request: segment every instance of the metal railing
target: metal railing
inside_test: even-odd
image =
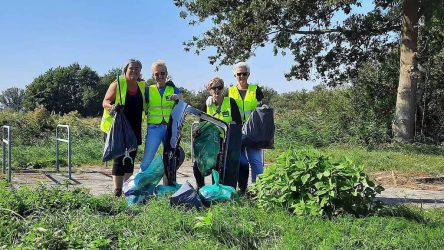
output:
[[[59,141],[68,143],[68,175],[69,179],[72,179],[72,169],[71,158],[72,154],[71,145],[70,126],[68,125],[57,125],[56,130],[56,168],[58,172],[59,170]],[[65,139],[59,138],[59,128],[65,128],[67,129],[67,133],[68,139]]]
[[[12,179],[11,176],[11,133],[10,126],[2,126],[2,173],[5,174],[6,172],[6,146],[5,146],[7,143],[8,147],[8,159],[7,163],[8,169],[8,182],[10,183]],[[7,132],[7,139],[5,139],[5,129]]]

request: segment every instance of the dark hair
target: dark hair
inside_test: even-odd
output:
[[[139,65],[142,70],[142,64],[139,60],[133,59],[129,59],[128,61],[123,68],[123,71],[124,75],[125,75],[128,68],[131,63],[135,63]]]

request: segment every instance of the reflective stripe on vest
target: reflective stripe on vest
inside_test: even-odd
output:
[[[217,106],[213,103],[212,105],[208,106],[207,107],[207,114],[208,114],[217,118],[223,121],[228,123],[232,122],[231,106],[230,99],[229,97],[224,97],[221,107],[219,112],[218,113]]]
[[[175,100],[167,100],[166,98],[174,94],[174,87],[168,86],[165,87],[165,91],[161,97],[157,87],[157,86],[154,84],[149,86],[149,92],[148,115],[148,124],[159,124],[164,121],[168,124],[171,112],[175,104]]]
[[[229,89],[229,97],[233,98],[236,102],[238,106],[241,116],[242,122],[246,121],[250,115],[252,111],[256,108],[257,104],[256,94],[257,86],[258,85],[255,85],[249,84],[248,88],[245,95],[244,99],[242,99],[242,98],[237,87],[238,86],[230,86]]]
[[[125,105],[126,96],[127,90],[127,85],[126,80],[124,76],[119,76],[119,82],[120,88],[119,88],[116,83],[116,91],[115,100],[114,104],[120,104]],[[100,128],[103,132],[108,133],[111,127],[113,119],[114,118],[110,116],[108,109],[104,109],[102,118],[100,126]],[[137,83],[143,98],[145,95],[145,83],[144,81],[140,81]],[[146,104],[144,100],[142,100],[143,106],[143,113],[142,115],[144,119],[146,112]],[[120,95],[122,99],[121,101],[120,99]],[[119,94],[122,92],[122,95]]]

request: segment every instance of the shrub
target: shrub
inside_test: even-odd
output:
[[[380,186],[376,186],[363,171],[363,167],[354,165],[350,160],[335,162],[330,157],[323,155],[318,151],[310,148],[304,148],[300,150],[288,150],[281,155],[272,166],[268,167],[253,186],[252,190],[256,197],[259,206],[265,208],[269,208],[275,205],[285,207],[293,213],[299,215],[303,214],[322,215],[329,217],[344,213],[350,213],[354,215],[361,215],[368,214],[381,205],[378,203],[373,204],[373,198],[384,189]]]

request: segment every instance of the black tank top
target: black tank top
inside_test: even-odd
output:
[[[143,101],[141,93],[139,88],[137,88],[137,94],[133,95],[130,95],[128,91],[127,91],[125,103],[124,113],[130,124],[137,138],[138,145],[141,145],[142,141],[141,133],[141,129],[143,105]]]

